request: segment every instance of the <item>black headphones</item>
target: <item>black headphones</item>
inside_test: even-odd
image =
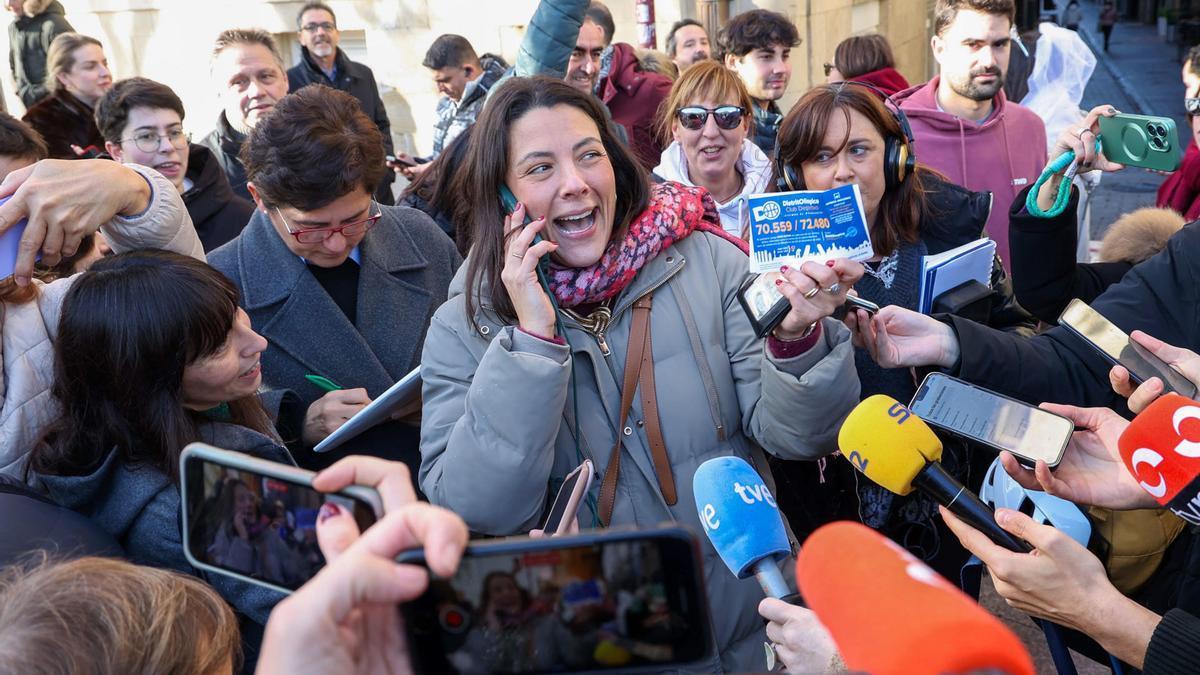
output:
[[[838,95],[848,85],[857,85],[868,89],[881,97],[903,132],[903,138],[895,136],[886,136],[885,143],[884,171],[886,189],[890,191],[900,186],[907,177],[913,173],[916,160],[913,152],[914,138],[906,115],[884,91],[869,83],[853,81],[846,81],[833,85]],[[781,145],[777,140],[774,152],[774,159],[779,175],[776,181],[776,186],[779,191],[794,191],[802,189],[801,181],[792,167],[784,163],[781,158]]]

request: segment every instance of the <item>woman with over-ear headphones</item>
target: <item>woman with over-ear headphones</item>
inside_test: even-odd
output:
[[[922,256],[936,254],[981,238],[992,205],[990,192],[974,193],[952,183],[916,161],[906,119],[885,104],[886,97],[872,86],[855,82],[819,86],[807,92],[785,117],[779,131],[775,172],[776,185],[779,190],[824,190],[857,183],[876,258],[865,263],[866,275],[854,286],[858,295],[881,306],[898,305],[915,310],[918,302]],[[849,464],[837,458],[820,467],[804,462],[772,460],[780,488],[780,504],[801,538],[824,521],[842,518],[858,519],[890,536],[949,578],[956,578],[967,555],[939,518],[935,503],[920,496],[899,497],[858,478]],[[856,335],[856,365],[863,397],[884,393],[904,402],[910,400],[917,386],[908,369],[883,369],[874,362]],[[1024,329],[1033,327],[1032,319],[1017,306],[999,261],[994,262],[989,324],[998,328]],[[974,458],[961,447],[948,446],[942,463],[960,478],[971,478]],[[845,319],[853,332],[867,314],[860,309]],[[977,472],[980,477],[988,464],[983,462]]]

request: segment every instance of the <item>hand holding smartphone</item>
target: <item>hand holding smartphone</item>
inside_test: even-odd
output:
[[[316,539],[316,522],[320,507],[330,501],[353,515],[361,532],[383,516],[380,495],[370,488],[352,485],[336,493],[321,493],[312,487],[313,472],[196,442],[185,447],[180,460],[184,552],[190,563],[199,569],[220,573],[288,594],[297,589],[314,576],[326,563]]]
[[[584,463],[568,474],[558,492],[542,528],[543,533],[547,535],[559,535],[567,533],[572,523],[576,520],[578,509],[586,498],[594,477],[594,469],[591,461],[586,459]]]

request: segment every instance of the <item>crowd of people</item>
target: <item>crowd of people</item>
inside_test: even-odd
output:
[[[910,86],[883,34],[850,35],[826,58],[825,78],[787,106],[793,51],[808,37],[784,14],[758,9],[735,14],[714,34],[691,18],[670,27],[664,54],[619,41],[609,8],[589,0],[540,0],[511,63],[451,33],[435,38],[421,61],[440,96],[428,155],[397,153],[373,71],[341,50],[335,10],[309,1],[295,16],[302,58],[289,70],[272,35],[253,26],[225,30],[214,40],[210,68],[222,102],[212,134],[193,140],[181,100],[167,83],[111,73],[100,41],[73,31],[58,2],[13,2],[13,71],[26,112],[22,120],[0,112],[0,228],[25,223],[14,268],[1,282],[0,486],[75,512],[106,536],[124,559],[0,559],[0,672],[282,672],[409,671],[402,617],[388,605],[415,599],[430,581],[425,570],[393,562],[400,550],[423,545],[433,573],[451,579],[469,537],[522,536],[540,527],[560,483],[586,458],[599,476],[577,517],[583,530],[674,522],[704,532],[692,498],[692,477],[705,460],[732,455],[754,465],[778,500],[793,551],[825,522],[861,520],[955,583],[973,555],[986,563],[998,593],[1019,610],[1072,628],[1072,647],[1105,663],[1111,657],[1147,673],[1188,672],[1200,632],[1197,530],[1167,523],[1132,589],[1112,573],[1124,551],[1114,537],[1094,554],[1055,529],[1003,508],[996,521],[1037,549],[1034,555],[1008,552],[922,494],[899,496],[867,481],[837,452],[840,423],[860,401],[878,393],[910,401],[924,371],[937,370],[1072,418],[1077,430],[1058,469],[1024,467],[1003,452],[1002,466],[1023,488],[1065,497],[1115,529],[1140,527],[1127,511],[1159,508],[1122,464],[1115,438],[1164,388],[1156,378],[1140,383],[1053,325],[1068,301],[1082,299],[1200,387],[1199,280],[1200,174],[1200,46],[1183,63],[1184,103],[1192,134],[1179,170],[1165,180],[1154,207],[1125,214],[1108,229],[1098,262],[1076,260],[1080,192],[1060,158],[1072,152],[1079,174],[1122,170],[1097,147],[1100,120],[1119,111],[1102,104],[1058,133],[1010,95],[1016,12],[1013,0],[937,0],[931,24],[935,77]],[[638,641],[648,662],[670,660],[651,639],[614,633],[631,597],[660,611],[647,578],[622,589],[530,568],[453,581],[455,592],[482,617],[455,652],[462,670],[532,671],[597,650],[605,640]],[[756,194],[857,186],[874,256],[861,262],[840,258],[782,268],[773,283],[788,305],[776,328],[758,336],[736,298],[748,275],[749,201]],[[764,646],[794,672],[820,671],[838,662],[836,645],[815,615],[727,572],[710,542],[700,542],[715,647],[700,671],[767,670]],[[292,595],[190,565],[181,534],[180,452],[195,441],[318,472],[313,486],[328,493],[355,483],[380,490],[385,514],[363,533],[344,507],[304,502],[234,478],[210,482],[213,523],[202,547],[220,565],[290,587],[319,572]],[[985,293],[950,313],[921,313],[922,260],[983,238],[996,242]],[[424,384],[420,404],[324,453],[315,447],[416,367]],[[947,437],[942,463],[950,474],[977,492],[996,452]],[[557,615],[569,586],[587,599],[587,612]],[[850,295],[883,308],[846,310]]]

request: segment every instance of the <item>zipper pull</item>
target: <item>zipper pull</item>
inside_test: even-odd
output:
[[[610,350],[605,338],[603,330],[602,329],[597,331],[595,336],[602,354],[606,357],[610,355]]]

